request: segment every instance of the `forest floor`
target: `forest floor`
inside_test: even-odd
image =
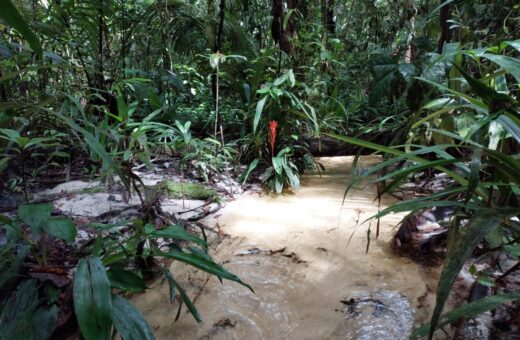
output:
[[[396,228],[406,214],[393,214],[383,217],[378,224],[376,219],[366,220],[401,198],[386,195],[378,202],[376,186],[367,178],[344,195],[354,172],[361,173],[381,160],[375,156],[362,156],[353,170],[354,156],[318,158],[326,170],[304,174],[300,191],[278,195],[266,195],[257,184],[248,185],[246,191],[228,174],[219,175],[206,185],[191,183],[189,178],[179,177],[166,163],[158,165],[154,170],[133,169],[149,191],[166,183],[168,190],[158,203],[162,211],[176,216],[188,230],[200,234],[200,227],[205,228],[210,248],[209,253],[215,260],[254,289],[254,294],[242,286],[230,281],[219,282],[216,278],[179,262],[164,262],[195,304],[203,320],[200,326],[184,307],[175,323],[179,302],[169,303],[169,285],[163,280],[150,281],[148,290],[130,297],[150,324],[158,339],[370,339],[380,338],[407,339],[413,328],[428,322],[435,303],[435,295],[445,249],[440,236],[445,230],[437,222],[434,210],[402,224],[412,228]],[[95,236],[103,236],[92,226],[92,222],[117,223],[139,217],[141,204],[135,194],[125,201],[121,185],[116,183],[109,189],[99,182],[70,181],[36,194],[33,200],[53,201],[55,214],[72,217],[78,227],[76,248],[87,246]],[[459,305],[474,293],[475,279],[469,272],[469,264],[463,268],[446,308]],[[463,338],[475,338],[474,334],[487,334],[491,321],[489,315],[482,320],[473,320],[470,326],[455,325],[448,333],[464,334]],[[431,186],[446,186],[440,178],[432,181],[405,184],[400,192],[406,196],[424,195],[421,190],[435,190]],[[59,319],[63,325],[72,314],[66,312]],[[481,267],[487,264],[476,258],[472,263]],[[409,235],[402,230],[412,230]]]
[[[343,202],[343,197],[349,182],[353,157],[320,158],[326,170],[320,173],[311,173],[304,176],[302,188],[296,193],[276,196],[247,192],[237,197],[222,209],[200,221],[213,231],[210,254],[232,272],[254,288],[255,294],[237,284],[227,281],[222,284],[216,279],[197,270],[174,263],[171,270],[193,299],[204,321],[200,326],[185,309],[177,322],[173,322],[179,305],[168,302],[168,285],[161,281],[155,282],[147,292],[134,297],[133,301],[150,323],[158,339],[324,339],[371,339],[380,338],[405,339],[413,327],[427,321],[434,305],[435,289],[439,273],[439,266],[421,266],[409,258],[396,255],[389,246],[402,215],[394,215],[383,218],[380,224],[380,236],[376,238],[376,220],[362,222],[396,200],[392,197],[384,197],[379,208],[376,199],[376,191],[373,185],[350,191]],[[359,166],[367,167],[379,161],[378,157],[361,157]],[[370,227],[370,247],[366,233]]]

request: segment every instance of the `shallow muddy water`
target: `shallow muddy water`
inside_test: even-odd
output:
[[[413,326],[426,321],[433,306],[433,286],[436,276],[409,259],[392,254],[389,244],[401,215],[390,216],[381,220],[381,235],[375,239],[375,221],[359,224],[378,211],[374,186],[350,191],[342,206],[343,195],[349,182],[352,157],[321,158],[326,170],[320,174],[304,175],[302,188],[295,194],[287,194],[276,197],[247,193],[230,202],[214,216],[208,216],[203,222],[211,227],[218,224],[223,232],[229,235],[213,248],[212,256],[254,289],[255,295],[238,284],[226,281],[222,284],[216,279],[178,264],[172,264],[172,273],[185,286],[190,297],[195,298],[197,307],[204,321],[200,326],[184,309],[178,322],[174,320],[178,305],[168,303],[168,288],[166,283],[157,282],[144,294],[134,297],[133,301],[143,313],[153,328],[158,339],[405,339]],[[365,166],[376,163],[379,158],[363,157],[359,163]],[[369,251],[366,255],[368,225],[372,230]],[[394,199],[385,197],[380,208],[386,207]]]

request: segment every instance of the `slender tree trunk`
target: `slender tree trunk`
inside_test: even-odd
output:
[[[438,42],[438,54],[442,53],[445,43],[449,42],[451,37],[451,30],[450,32],[448,21],[450,17],[451,8],[451,4],[446,4],[440,9],[439,20],[440,18],[441,35]],[[444,3],[448,2],[450,0],[445,0]]]
[[[96,84],[98,89],[104,89],[104,66],[103,35],[104,17],[103,19],[104,13],[103,8],[104,4],[103,0],[99,0],[99,5],[98,36],[98,71]]]
[[[224,28],[225,14],[225,0],[220,0],[219,11],[219,23],[215,44],[215,48],[214,52],[219,52],[221,48],[223,32]]]
[[[410,10],[412,13],[410,20],[409,18],[410,25],[410,29],[409,34],[407,40],[407,46],[404,57],[404,62],[407,63],[412,63],[414,58],[414,51],[415,47],[413,43],[413,39],[415,35],[416,32],[415,25],[416,16],[418,12],[414,2],[413,0],[409,2]]]
[[[0,102],[5,101],[9,100],[8,99],[7,88],[6,90],[5,84],[1,83],[0,84]],[[0,69],[0,78],[4,76],[3,72]]]
[[[334,18],[334,12],[335,0],[327,0],[326,22],[326,27],[328,31],[331,35],[334,35],[336,30],[336,24]]]
[[[219,53],[221,49],[224,26],[225,16],[225,0],[220,0],[219,7],[219,24],[217,29],[217,33],[214,46],[214,53]],[[214,72],[211,76],[212,90],[213,97],[216,101],[217,95],[217,76]]]

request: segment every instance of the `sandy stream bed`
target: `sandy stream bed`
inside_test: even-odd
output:
[[[219,225],[222,231],[229,236],[213,247],[210,253],[216,260],[253,287],[255,294],[235,283],[227,281],[223,283],[196,270],[177,263],[172,264],[172,273],[185,287],[190,297],[196,297],[196,306],[204,321],[200,326],[184,308],[179,320],[174,322],[178,304],[168,302],[168,285],[161,281],[154,282],[148,292],[134,297],[133,301],[149,322],[159,339],[405,339],[412,327],[427,321],[434,304],[434,291],[438,274],[390,251],[389,242],[402,215],[392,215],[381,220],[381,236],[375,240],[375,221],[372,222],[372,237],[369,252],[365,255],[368,223],[357,225],[378,211],[374,187],[350,191],[342,207],[342,199],[350,177],[352,157],[321,158],[326,170],[321,174],[304,175],[302,188],[295,194],[286,194],[276,197],[247,193],[230,202],[221,210],[201,221],[209,226]],[[377,157],[362,157],[360,165],[368,166],[378,161]],[[385,196],[381,208],[388,206],[395,199]],[[268,252],[284,249],[271,255]]]

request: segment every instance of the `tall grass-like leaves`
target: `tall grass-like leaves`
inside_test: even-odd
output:
[[[431,321],[431,326],[429,332],[430,339],[432,338],[441,314],[452,287],[463,265],[472,252],[474,248],[487,234],[500,225],[506,216],[497,215],[496,210],[490,210],[477,213],[466,225],[458,228],[454,227],[449,229],[446,257],[446,261],[440,278],[437,291],[436,304]]]

